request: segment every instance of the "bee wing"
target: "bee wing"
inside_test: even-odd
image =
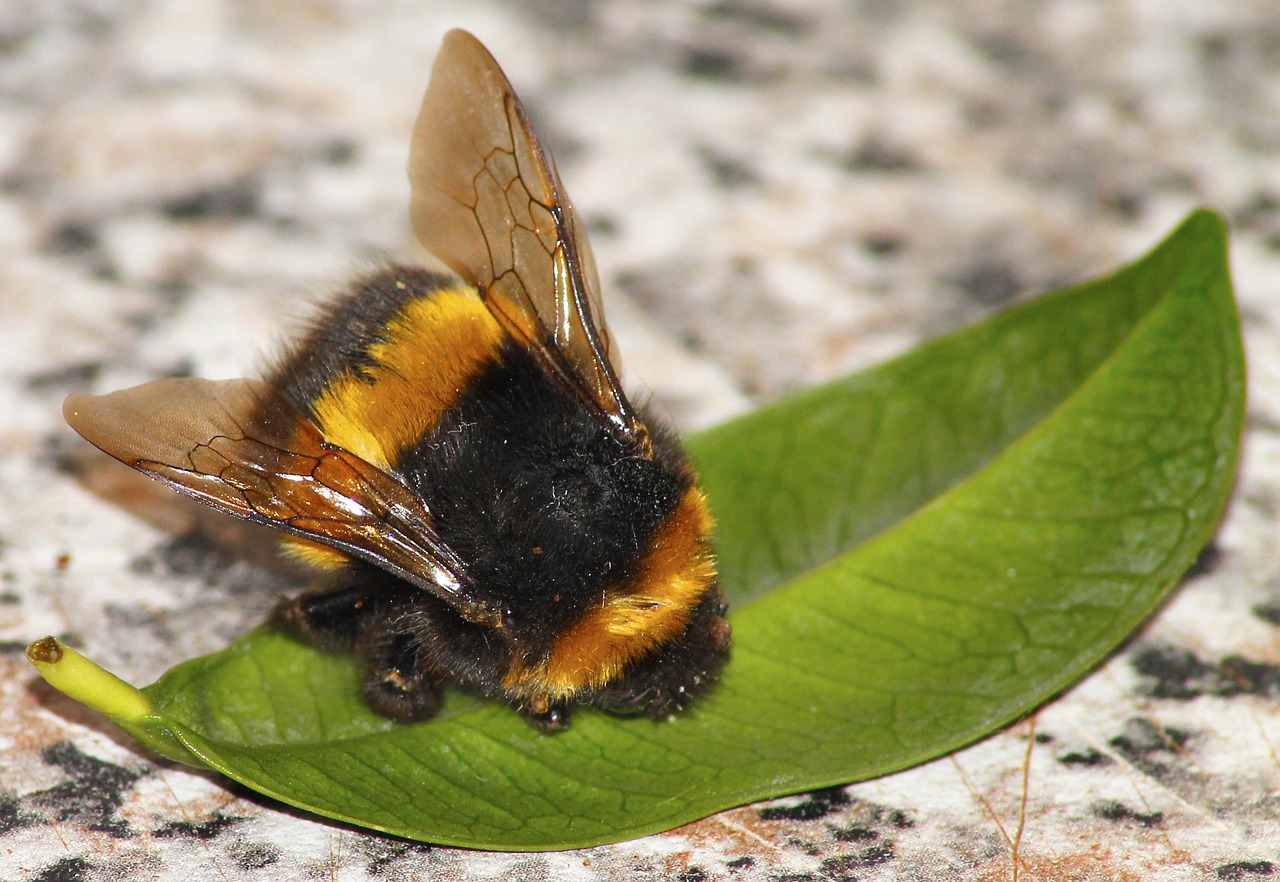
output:
[[[410,153],[411,221],[421,243],[462,278],[479,289],[491,312],[510,334],[536,351],[552,374],[566,382],[622,434],[635,437],[644,431],[621,389],[602,312],[598,275],[584,227],[562,186],[551,155],[539,141],[520,102],[495,60],[471,33],[454,29],[445,36],[415,127]]]
[[[471,594],[463,565],[437,535],[431,514],[410,490],[393,477],[343,449],[325,443],[318,430],[276,391],[260,380],[167,379],[99,396],[73,394],[64,401],[64,418],[81,435],[108,454],[195,499],[237,517],[265,524],[336,548],[380,566],[444,599],[469,620],[496,625],[497,613]]]

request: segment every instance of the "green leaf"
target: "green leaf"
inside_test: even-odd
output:
[[[581,711],[565,734],[541,736],[508,708],[453,696],[438,719],[414,727],[390,723],[362,706],[353,659],[318,653],[270,630],[259,630],[219,653],[181,664],[144,691],[146,702],[91,702],[151,747],[222,772],[256,790],[326,816],[416,839],[484,848],[543,849],[585,846],[660,831],[747,801],[884,774],[925,761],[993,732],[1076,681],[1136,628],[1167,593],[1210,536],[1230,492],[1243,418],[1244,358],[1227,268],[1225,228],[1214,214],[1198,211],[1146,258],[1106,279],[1064,290],[945,337],[878,368],[805,392],[688,441],[719,520],[723,585],[733,604],[734,650],[719,686],[690,712],[662,724]]]

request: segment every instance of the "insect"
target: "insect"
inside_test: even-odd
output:
[[[445,37],[417,120],[410,151],[411,222],[421,242],[457,276],[394,264],[355,281],[265,380],[166,379],[100,396],[72,394],[63,406],[67,422],[96,447],[186,495],[231,515],[280,529],[286,550],[319,571],[317,586],[280,606],[276,618],[319,647],[356,651],[368,662],[362,691],[370,706],[391,717],[418,721],[437,713],[446,684],[509,701],[545,732],[565,728],[574,705],[668,717],[705,690],[726,659],[731,633],[715,571],[712,518],[692,470],[672,433],[630,402],[619,384],[616,357],[603,317],[597,272],[585,230],[510,84],[488,51],[470,34],[455,29]]]

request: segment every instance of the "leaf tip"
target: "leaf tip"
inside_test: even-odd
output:
[[[1215,210],[1205,207],[1198,207],[1190,212],[1170,237],[1170,238],[1188,230],[1193,230],[1208,238],[1220,239],[1225,241],[1228,235],[1228,224],[1222,215]]]

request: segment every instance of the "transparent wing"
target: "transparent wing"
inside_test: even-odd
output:
[[[166,379],[100,396],[73,394],[64,402],[64,417],[77,432],[108,454],[191,497],[237,517],[262,523],[336,548],[388,570],[445,600],[469,620],[496,625],[501,616],[473,595],[463,564],[439,538],[430,512],[410,490],[393,477],[348,452],[327,444],[313,425],[266,383],[250,380]]]
[[[411,219],[415,233],[424,246],[482,293],[492,313],[511,335],[533,347],[552,374],[567,382],[620,432],[633,437],[645,432],[621,389],[602,312],[597,271],[584,228],[560,182],[552,157],[539,141],[514,90],[488,51],[468,32],[453,29],[444,39],[415,127],[410,155]]]

